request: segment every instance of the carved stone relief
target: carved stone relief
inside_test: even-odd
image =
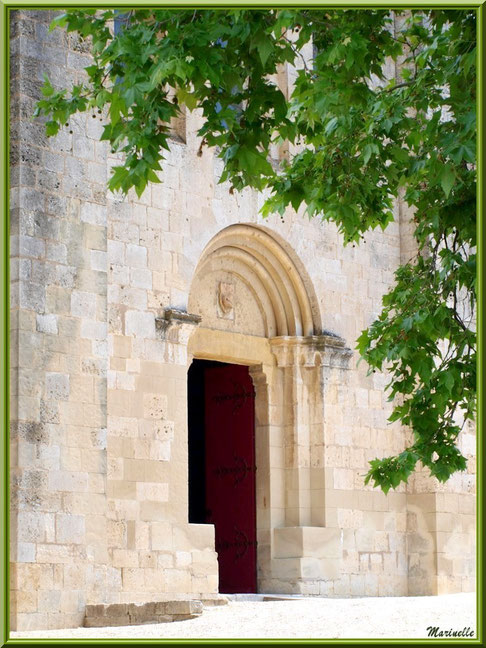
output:
[[[220,281],[218,284],[217,300],[218,310],[218,317],[224,319],[234,320],[234,296],[235,288],[233,283]]]

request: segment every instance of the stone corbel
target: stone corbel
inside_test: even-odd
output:
[[[162,316],[155,318],[156,328],[160,333],[162,338],[172,343],[176,343],[187,345],[188,340],[195,327],[201,322],[201,316],[174,308],[166,308]]]
[[[341,338],[327,332],[320,335],[306,336],[280,336],[269,339],[271,349],[277,361],[278,367],[287,367],[293,365],[298,365],[306,367],[326,366],[347,369],[353,353],[351,349],[345,346],[345,341]]]

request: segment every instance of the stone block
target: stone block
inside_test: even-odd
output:
[[[347,490],[348,491],[352,490],[354,486],[354,476],[356,471],[350,469],[342,468],[334,468],[334,481],[333,485],[335,489]]]
[[[25,543],[48,542],[53,542],[53,523],[54,519],[52,514],[43,512],[23,511],[18,512],[17,522],[18,526],[17,535],[18,540]]]
[[[104,616],[100,617],[89,616],[84,618],[84,627],[99,627],[120,626],[127,625],[127,616],[115,617],[112,616],[108,617]]]
[[[107,485],[107,496],[116,499],[137,499],[137,483],[134,481],[130,481],[126,480],[110,480]]]
[[[88,490],[88,477],[87,473],[81,472],[72,472],[59,470],[61,471],[53,471],[49,473],[48,480],[49,490],[54,491],[61,491],[82,492]]]
[[[147,268],[147,248],[139,245],[135,245],[129,242],[126,247],[126,262],[130,267],[135,268]]]
[[[136,484],[136,496],[139,501],[148,500],[156,502],[167,502],[169,498],[169,483],[145,482],[140,482]]]
[[[106,225],[106,206],[104,205],[88,202],[82,202],[80,212],[80,217],[81,221],[87,223],[95,225]]]
[[[191,552],[176,551],[175,556],[175,568],[181,568],[186,567],[192,563],[192,556]]]
[[[157,461],[142,459],[131,459],[127,458],[124,462],[124,479],[131,481],[156,482],[167,482],[167,471],[164,463]]]
[[[127,311],[125,315],[125,329],[126,335],[131,335],[143,338],[155,338],[155,315],[151,312]]]
[[[150,419],[167,419],[167,412],[168,400],[166,395],[150,393],[143,393],[143,405],[144,417]]]
[[[179,527],[174,525],[173,532],[173,546],[181,551],[203,550],[208,549],[214,552],[215,532],[215,527],[211,524],[189,524]]]
[[[163,520],[167,518],[167,503],[163,502],[146,501],[142,501],[139,506],[140,506],[140,519],[147,521],[158,521]]]
[[[203,605],[201,601],[195,600],[190,600],[186,601],[168,601],[165,606],[166,612],[168,614],[180,615],[184,615],[201,614],[203,611]]]
[[[90,140],[83,135],[79,135],[73,134],[73,154],[77,157],[79,157],[83,159],[92,160],[94,159],[94,142]],[[87,61],[90,59],[84,59]]]
[[[364,529],[360,529],[356,530],[355,534],[356,550],[359,552],[363,552],[365,551],[370,552],[374,550],[374,530],[369,528]]]
[[[61,597],[63,593],[61,590],[49,590],[45,591],[39,592],[38,601],[38,608],[39,612],[53,614],[61,612]]]
[[[130,270],[130,281],[132,286],[139,288],[150,290],[152,289],[152,273],[149,269],[134,268]]]
[[[174,548],[172,529],[171,523],[167,522],[154,522],[151,526],[151,548],[154,550],[163,550],[170,551]]]
[[[107,255],[108,263],[112,264],[116,264],[122,267],[126,266],[125,265],[125,245],[122,241],[107,240]]]
[[[129,611],[129,605],[125,603],[115,604],[107,605],[105,610],[103,616],[109,616],[120,617],[126,615],[128,615]]]
[[[302,578],[302,558],[278,558],[273,560],[272,567],[272,575],[284,581],[294,581]]]
[[[160,441],[172,441],[174,437],[174,421],[160,421],[158,420],[153,422],[153,432],[156,439]]]
[[[27,613],[31,614],[38,611],[38,592],[34,591],[11,591],[11,606],[15,609],[17,613]]]
[[[19,284],[19,306],[23,308],[41,313],[45,310],[46,304],[46,289],[44,284],[37,283],[30,281],[21,281]]]
[[[103,272],[107,272],[108,268],[107,259],[107,252],[99,250],[90,250],[90,266],[92,270]]]
[[[218,568],[217,553],[209,549],[202,551],[199,550],[191,552],[192,556],[191,561],[191,568],[193,576],[203,577],[204,576],[218,576]]]
[[[52,372],[47,372],[45,380],[45,396],[47,400],[57,401],[62,400],[67,400],[69,397],[69,375],[61,373]]]
[[[45,256],[45,242],[40,238],[32,237],[30,236],[20,235],[18,240],[19,246],[19,255],[28,257],[37,258],[41,258]]]
[[[80,291],[73,291],[71,295],[71,314],[76,317],[95,319],[96,317],[96,295],[92,293]]]
[[[324,527],[283,527],[274,529],[274,552],[275,558],[299,558],[304,557],[327,558],[342,558],[341,529],[332,529]]]
[[[73,562],[74,557],[73,552],[69,546],[58,544],[37,544],[37,554],[36,558],[38,563],[46,563],[50,568],[53,563],[67,564]]]
[[[138,552],[129,550],[119,549],[113,549],[112,560],[112,565],[115,567],[119,567],[138,568],[139,562]]]
[[[79,515],[59,514],[56,517],[56,541],[60,543],[65,543],[82,544],[85,540],[85,521],[84,516]]]
[[[82,338],[93,340],[105,340],[107,335],[107,325],[105,322],[93,321],[95,320],[81,319],[81,325],[80,334]]]
[[[19,562],[27,562],[31,563],[35,562],[36,551],[36,547],[35,543],[29,542],[25,542],[17,541],[17,551],[16,560]]]
[[[171,457],[171,442],[166,440],[165,441],[153,440],[149,444],[148,456],[152,459],[160,461],[168,462]]]
[[[132,592],[137,591],[143,591],[145,586],[144,570],[137,568],[127,568],[123,567],[122,570],[122,586],[124,591]]]
[[[58,316],[54,314],[47,314],[43,315],[39,313],[36,317],[36,331],[43,333],[47,333],[57,335],[58,333]]]
[[[165,570],[166,586],[168,592],[179,593],[186,593],[190,591],[191,587],[191,575],[188,570],[176,569],[171,569],[169,568]]]
[[[53,277],[53,282],[63,287],[72,289],[74,287],[78,274],[77,268],[74,266],[70,266],[60,265],[55,267],[55,271],[53,271],[54,279]]]

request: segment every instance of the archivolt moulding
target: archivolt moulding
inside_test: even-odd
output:
[[[212,239],[204,251],[195,272],[195,276],[214,270],[229,271],[240,279],[252,293],[259,306],[264,318],[266,337],[271,338],[278,336],[313,336],[321,333],[321,321],[316,297],[310,280],[301,263],[286,244],[279,242],[276,236],[265,228],[251,224],[237,224],[225,228]]]

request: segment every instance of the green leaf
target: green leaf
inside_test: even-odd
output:
[[[64,27],[67,21],[67,14],[63,13],[53,19],[50,24],[49,27],[48,31],[51,32],[57,27]]]
[[[440,176],[440,180],[441,186],[447,198],[448,198],[451,190],[455,182],[456,178],[453,170],[449,166],[445,166]]]
[[[197,107],[198,103],[197,97],[192,93],[189,92],[182,88],[180,88],[176,91],[176,95],[180,104],[185,104],[191,112]]]
[[[54,89],[47,76],[47,75],[44,74],[44,84],[42,88],[41,89],[42,94],[46,97],[51,97],[54,93]]]
[[[362,154],[363,160],[365,164],[367,164],[372,154],[372,146],[368,143],[364,148]]]
[[[330,119],[326,125],[324,130],[326,135],[329,135],[335,131],[338,124],[338,117],[334,117]]]
[[[257,49],[258,54],[262,64],[264,67],[269,57],[273,52],[274,48],[273,40],[270,35],[266,35],[263,31],[258,31],[252,38],[252,47]]]
[[[46,134],[49,136],[53,136],[57,134],[60,128],[58,123],[54,121],[48,121],[46,124]]]

